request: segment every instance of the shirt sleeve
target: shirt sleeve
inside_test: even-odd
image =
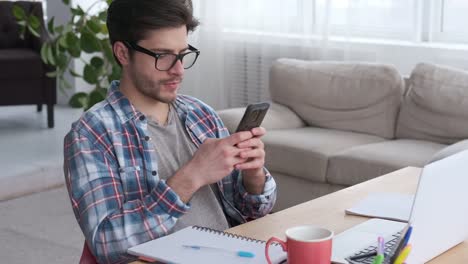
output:
[[[276,199],[276,184],[273,178],[265,167],[264,170],[266,179],[264,187],[262,194],[256,195],[248,193],[245,188],[243,182],[242,171],[234,171],[232,176],[236,180],[236,184],[234,184],[234,205],[242,214],[247,220],[260,218],[264,216],[269,213],[272,209],[275,203]]]
[[[86,136],[72,130],[64,139],[64,168],[65,178],[75,216],[83,232],[87,242],[91,250],[100,263],[120,263],[129,261],[131,256],[126,254],[127,249],[133,246],[168,234],[169,230],[173,227],[180,216],[187,212],[190,206],[182,202],[180,198],[164,181],[160,181],[155,188],[140,200],[125,200],[124,193],[117,163],[108,149],[99,143],[94,143]]]
[[[264,168],[266,179],[264,188],[262,194],[258,195],[254,195],[247,192],[243,185],[242,172],[238,170],[234,170],[229,176],[222,180],[221,190],[229,203],[232,203],[242,216],[242,220],[238,218],[236,213],[232,212],[230,216],[239,221],[236,222],[241,223],[251,219],[256,219],[266,215],[271,211],[276,201],[276,183],[274,179],[266,168]],[[210,108],[209,109],[214,121],[215,131],[217,131],[217,138],[223,138],[229,136],[229,132],[216,112]],[[228,209],[226,212],[229,214],[231,213]]]

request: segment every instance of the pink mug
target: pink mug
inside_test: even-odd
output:
[[[278,238],[272,236],[267,242],[265,248],[265,254],[268,264],[272,264],[268,252],[270,244],[274,242],[279,243],[284,251],[287,252],[288,264],[331,264],[332,244],[333,232],[327,229],[314,226],[305,225],[303,226],[299,226],[287,229],[286,234],[287,240],[285,242]]]

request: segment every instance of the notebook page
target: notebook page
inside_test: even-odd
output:
[[[409,219],[414,198],[414,195],[397,193],[370,193],[368,196],[359,202],[351,208],[344,210],[348,214],[352,214],[398,221],[407,222]]]
[[[174,263],[204,263],[209,264],[213,263],[234,264],[242,263],[251,264],[260,264],[267,263],[265,256],[265,242],[248,240],[247,238],[237,238],[226,233],[218,232],[208,229],[193,227],[188,227],[167,236],[138,245],[129,249],[128,253],[134,255],[141,256],[165,262]],[[279,245],[270,245],[270,258],[275,263],[279,263],[286,258],[286,254]],[[214,247],[232,250],[233,252],[223,250],[211,249],[202,249],[198,250],[181,246],[183,245],[192,245]],[[234,251],[246,251],[256,254],[253,258],[238,257]]]

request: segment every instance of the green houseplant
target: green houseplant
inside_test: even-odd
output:
[[[69,103],[72,107],[88,109],[96,103],[104,99],[110,82],[115,79],[119,79],[121,71],[119,65],[115,62],[111,46],[109,41],[108,32],[106,25],[107,9],[112,0],[96,0],[90,7],[85,10],[78,5],[73,7],[69,0],[61,0],[70,9],[71,17],[67,23],[60,25],[54,25],[54,16],[47,22],[47,29],[49,36],[49,41],[41,47],[41,58],[44,63],[53,66],[56,70],[48,73],[48,76],[56,76],[58,80],[60,89],[65,92],[65,88],[70,88],[71,84],[65,79],[65,75],[68,71],[74,77],[81,78],[95,88],[88,93],[83,92],[75,93],[71,98]],[[20,27],[20,32],[30,31],[33,35],[38,36],[42,30],[38,18],[33,15],[29,15],[19,6],[14,6],[13,13]],[[80,60],[84,65],[82,72],[76,72],[70,63],[75,59]],[[99,12],[94,12],[90,15],[90,10],[94,7],[99,7]]]

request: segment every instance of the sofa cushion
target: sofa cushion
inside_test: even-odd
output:
[[[272,103],[263,121],[261,126],[268,130],[271,129],[290,129],[297,128],[305,126],[303,121],[292,111],[288,108],[282,105]],[[222,120],[224,124],[228,129],[230,133],[234,133],[245,111],[245,106],[240,108],[234,108],[226,109],[218,111],[218,114]]]
[[[305,61],[289,59],[279,59],[272,67],[270,73],[270,88],[273,101],[286,105],[299,115],[308,125],[343,130],[366,133],[388,138],[393,138],[395,133],[395,122],[404,88],[402,78],[395,68],[387,65],[366,63],[324,62]]]
[[[0,80],[5,79],[41,79],[43,76],[43,68],[41,59],[39,54],[29,49],[0,49],[0,65],[2,69],[0,72]]]
[[[377,143],[354,147],[335,154],[330,157],[327,173],[327,181],[333,184],[352,185],[369,180],[407,166],[412,166],[423,167],[435,153],[444,148],[446,145],[425,141],[405,139],[398,139]]]
[[[468,138],[468,72],[456,69],[423,63],[417,65],[410,76],[410,87],[403,101],[397,125],[397,137],[415,139],[425,140],[447,144],[452,144],[463,139]]]
[[[354,146],[384,141],[385,139],[376,136],[359,133],[311,127],[280,130],[271,130],[262,138],[265,144],[266,158],[266,165],[269,170],[278,172],[310,180],[316,182],[325,182],[326,173],[328,158],[332,155]]]

